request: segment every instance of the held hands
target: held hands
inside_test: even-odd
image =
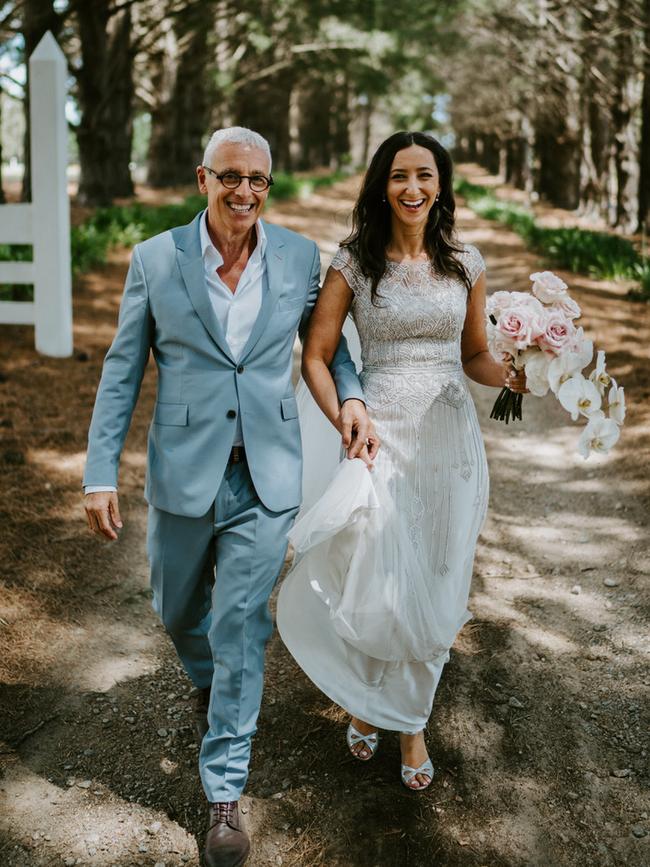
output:
[[[85,495],[84,504],[88,525],[92,532],[101,534],[111,541],[116,540],[118,536],[116,531],[122,528],[123,524],[119,513],[118,496],[116,492],[98,492]]]
[[[374,459],[380,447],[380,442],[363,402],[356,399],[351,399],[344,402],[341,407],[337,425],[341,433],[343,446],[347,451],[347,459],[361,458],[368,467],[372,468]]]

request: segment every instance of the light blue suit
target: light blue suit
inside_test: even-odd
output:
[[[262,694],[264,648],[272,628],[267,602],[286,554],[286,535],[301,500],[302,453],[296,403],[291,378],[293,345],[297,331],[302,337],[319,291],[320,267],[317,245],[291,231],[266,222],[266,273],[261,310],[240,358],[233,358],[208,296],[199,236],[200,213],[190,224],[164,233],[135,246],[127,278],[116,336],[106,357],[90,428],[84,485],[117,485],[118,463],[151,349],[158,369],[158,394],[149,434],[145,496],[150,505],[148,543],[155,608],[173,639],[182,662],[197,687],[213,686],[209,714],[210,730],[202,745],[199,769],[209,801],[238,800],[247,779],[250,750]],[[342,339],[331,367],[340,400],[363,397],[356,370]],[[228,463],[239,415],[247,461],[238,464]]]

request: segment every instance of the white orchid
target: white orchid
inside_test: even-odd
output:
[[[543,397],[549,391],[549,380],[548,373],[551,360],[550,356],[539,350],[528,350],[522,354],[522,358],[526,374],[526,383],[528,388],[532,394],[539,397]]]
[[[611,384],[612,380],[606,370],[605,359],[605,353],[603,350],[599,350],[597,354],[597,360],[595,369],[591,373],[589,378],[597,387],[601,395],[604,395],[606,390]]]
[[[552,391],[557,396],[561,386],[575,375],[580,374],[584,366],[578,353],[570,351],[552,359],[549,364],[548,373],[549,384]]]
[[[580,414],[588,417],[596,411],[600,410],[602,400],[600,392],[593,382],[586,379],[580,374],[576,374],[562,384],[557,394],[558,399],[564,409],[571,413],[571,417],[575,422]]]
[[[578,327],[576,330],[573,346],[571,347],[571,351],[576,352],[582,361],[582,367],[583,369],[591,363],[593,356],[593,342],[585,337],[584,330],[582,327]]]
[[[614,420],[605,417],[603,411],[599,410],[591,414],[578,442],[578,450],[585,459],[589,457],[591,451],[606,453],[613,447],[620,437],[620,428]]]
[[[614,420],[619,426],[623,424],[626,413],[626,405],[625,401],[624,388],[617,385],[616,381],[612,379],[612,385],[609,391],[608,398],[608,408],[609,418]]]

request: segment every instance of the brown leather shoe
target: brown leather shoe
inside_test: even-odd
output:
[[[211,690],[209,686],[208,688],[198,688],[194,690],[193,698],[194,700],[194,715],[195,731],[199,747],[203,739],[209,728],[207,717],[209,706]]]
[[[209,804],[209,828],[206,839],[203,855],[205,867],[240,867],[246,863],[250,849],[250,842],[239,816],[238,802],[218,802]]]

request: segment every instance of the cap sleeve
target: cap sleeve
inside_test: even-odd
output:
[[[478,278],[486,269],[485,262],[480,252],[474,245],[466,244],[463,252],[461,255],[463,264],[469,275],[471,284],[474,285]]]
[[[365,280],[354,255],[350,249],[346,247],[339,247],[331,262],[331,267],[340,272],[348,284],[353,293],[357,295],[363,287]]]

